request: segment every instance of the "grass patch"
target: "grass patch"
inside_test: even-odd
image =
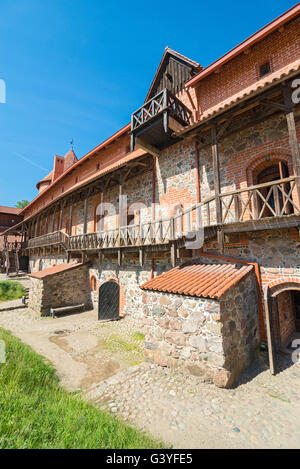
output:
[[[145,341],[145,335],[143,333],[139,332],[135,332],[133,335],[133,339],[137,341]]]
[[[290,401],[283,398],[277,395],[269,394],[270,397],[281,400],[283,402],[289,403]]]
[[[123,337],[117,334],[110,334],[109,336],[103,339],[106,348],[113,352],[120,352],[124,351],[127,352],[142,353],[141,349],[140,344],[136,343],[136,341],[133,342],[124,340]]]
[[[7,301],[16,299],[20,298],[26,294],[24,287],[18,282],[12,281],[4,281],[0,282],[0,301]]]
[[[110,415],[95,408],[80,397],[66,391],[59,386],[58,379],[52,366],[45,362],[43,358],[8,332],[0,328],[0,340],[4,340],[6,347],[6,354],[7,360],[5,364],[0,364],[0,449],[7,449],[13,448],[24,449],[57,448],[61,449],[82,448],[86,449],[103,448],[111,449],[138,448],[162,448],[160,443],[121,422]]]

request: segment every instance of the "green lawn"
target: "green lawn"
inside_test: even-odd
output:
[[[77,396],[64,390],[60,387],[53,367],[46,363],[43,358],[8,332],[0,328],[0,340],[4,340],[6,347],[6,364],[0,364],[0,449],[15,448],[97,448],[118,449],[129,448],[161,448],[160,443],[119,421],[110,415],[100,411]]]
[[[18,282],[12,281],[1,281],[0,284],[0,301],[6,301],[20,298],[25,295],[25,290],[23,286]]]

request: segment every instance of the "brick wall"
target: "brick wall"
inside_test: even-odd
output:
[[[213,73],[201,80],[196,89],[197,95],[198,106],[200,113],[221,102],[233,95],[253,84],[259,80],[259,66],[269,60],[271,65],[271,71],[274,72],[298,59],[300,55],[300,43],[299,39],[300,23],[299,17],[285,26],[284,30],[281,32],[277,30],[252,47],[246,55],[244,52],[222,66],[218,73]]]

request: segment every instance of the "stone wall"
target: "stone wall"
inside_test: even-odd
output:
[[[52,267],[52,266],[61,264],[66,262],[68,256],[64,253],[60,254],[58,254],[34,256],[30,256],[29,261],[29,265],[28,269],[29,273],[33,273]]]
[[[221,297],[220,302],[221,319],[222,325],[223,349],[225,358],[224,365],[226,372],[218,377],[221,381],[215,384],[222,384],[222,380],[228,379],[228,384],[231,385],[236,381],[243,370],[248,367],[260,344],[259,327],[259,308],[256,281],[254,273],[250,273],[245,277],[236,285],[231,288]]]
[[[44,316],[49,315],[51,307],[52,308],[67,306],[84,303],[89,308],[91,305],[90,289],[88,281],[88,269],[87,265],[80,265],[66,271],[46,276],[40,279],[36,278],[31,278],[31,285],[28,303],[28,307]]]
[[[142,297],[143,293],[139,286],[150,279],[152,266],[152,261],[146,259],[143,267],[140,266],[137,255],[130,257],[127,256],[123,259],[122,266],[118,266],[117,258],[105,259],[101,265],[98,260],[94,260],[89,269],[89,278],[95,275],[97,284],[96,291],[92,292],[92,300],[94,308],[98,309],[99,293],[99,287],[108,280],[114,279],[120,284],[120,316],[129,315],[138,319],[143,316],[143,308]],[[169,259],[155,260],[154,267],[154,276],[158,275],[172,268]]]
[[[269,285],[271,292],[274,285],[282,285],[286,284],[288,288],[293,289],[293,284],[300,285],[300,237],[297,228],[283,228],[279,229],[254,231],[233,235],[237,242],[231,242],[225,245],[225,250],[224,255],[236,258],[240,258],[252,262],[256,262],[260,265],[261,281],[261,293],[263,296],[263,291],[266,285]],[[204,251],[211,253],[218,253],[217,242],[210,242],[205,244]],[[266,334],[265,329],[261,328],[261,333],[262,341],[266,341]],[[276,331],[276,338],[280,333],[280,331]],[[278,318],[274,318],[276,324]]]
[[[213,299],[199,298],[156,292],[143,292],[143,317],[142,321],[146,337],[146,358],[162,366],[179,367],[193,374],[201,376],[206,380],[222,387],[232,386],[244,368],[248,366],[259,344],[258,321],[258,307],[255,278],[251,272],[237,285],[233,287],[218,301]]]

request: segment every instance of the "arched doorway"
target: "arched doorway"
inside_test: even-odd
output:
[[[258,218],[275,216],[278,215],[287,215],[293,213],[293,210],[290,202],[288,202],[286,194],[288,194],[290,190],[290,183],[286,182],[275,186],[269,185],[266,187],[259,189],[259,191],[262,197],[258,197],[257,211]],[[264,163],[264,168],[256,176],[255,184],[263,184],[281,180],[289,177],[289,172],[286,163],[279,161],[270,161],[268,167]]]
[[[300,338],[300,289],[287,289],[282,291],[276,296],[277,302],[276,309],[273,313],[277,316],[276,321],[276,334],[275,334],[277,346],[282,349],[289,349],[293,340],[298,338]]]
[[[98,318],[100,320],[119,320],[120,296],[120,288],[117,282],[112,280],[102,284],[99,290],[99,295]]]

